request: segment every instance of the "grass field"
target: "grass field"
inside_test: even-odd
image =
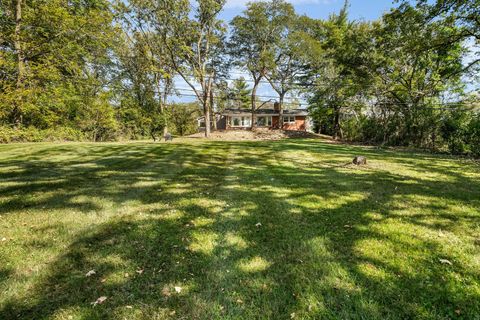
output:
[[[471,161],[419,153],[400,152],[326,143],[319,140],[305,140],[216,142],[191,139],[169,143],[120,143],[16,144],[0,146],[0,319],[342,319],[480,319],[480,165]],[[358,167],[348,164],[356,154],[367,155],[368,166]],[[107,298],[103,303],[91,304],[101,297]]]

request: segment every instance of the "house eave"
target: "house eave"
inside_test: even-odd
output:
[[[222,116],[240,116],[238,117],[245,116],[251,116],[251,111],[243,110],[229,110],[221,113]],[[284,110],[283,115],[288,116],[308,116],[308,111],[304,110]],[[255,116],[280,116],[280,112],[273,112],[273,110],[266,112],[264,111],[266,110],[257,110],[255,114]]]

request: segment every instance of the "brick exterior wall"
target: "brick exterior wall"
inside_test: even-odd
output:
[[[290,123],[283,124],[283,130],[285,130],[306,131],[306,117],[304,116],[295,116],[295,123],[289,124]],[[279,116],[273,116],[272,119],[273,127],[278,128],[279,128],[278,121],[279,123]]]

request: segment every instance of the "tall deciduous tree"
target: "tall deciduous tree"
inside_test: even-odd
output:
[[[234,64],[240,68],[248,70],[253,80],[253,86],[251,96],[252,128],[256,127],[254,119],[257,107],[256,100],[257,89],[261,81],[269,71],[273,68],[275,57],[274,50],[275,44],[280,41],[282,32],[286,29],[284,21],[290,18],[293,11],[292,6],[282,0],[274,0],[267,2],[251,2],[241,16],[237,16],[231,21],[232,32],[229,44],[230,51]]]
[[[201,103],[205,120],[207,124],[205,134],[208,138],[210,132],[210,120],[212,108],[211,103],[211,93],[218,69],[219,57],[222,53],[223,38],[226,30],[218,16],[224,5],[224,0],[198,0],[193,8],[188,0],[164,1],[157,2],[138,0],[133,0],[128,3],[129,14],[134,16],[139,26],[146,32],[152,33],[157,45],[151,45],[152,50],[156,53],[162,51],[169,56],[168,63],[171,67],[191,88]]]
[[[123,65],[129,72],[126,73],[128,82],[138,89],[143,90],[147,97],[140,99],[140,95],[136,94],[138,104],[143,112],[147,112],[145,120],[148,124],[151,137],[155,140],[157,132],[163,131],[163,136],[168,132],[167,99],[174,89],[174,78],[176,73],[171,56],[164,42],[165,34],[158,31],[167,29],[158,26],[157,18],[164,12],[151,1],[134,0],[119,6],[125,33],[127,52],[120,47]],[[139,86],[138,80],[141,80],[142,86]],[[144,101],[151,101],[146,105]]]
[[[219,62],[224,50],[223,46],[226,29],[222,21],[217,18],[224,5],[225,0],[199,0],[191,13],[184,8],[190,9],[190,3],[186,1],[181,1],[183,5],[173,9],[180,10],[179,14],[172,14],[167,0],[167,6],[157,16],[156,28],[163,37],[164,44],[169,52],[173,66],[176,71],[191,88],[201,103],[206,125],[205,136],[209,137],[210,131],[211,113],[212,109],[211,100],[211,94],[215,80],[221,66]]]
[[[120,103],[119,108],[123,114],[131,115],[136,114],[135,126],[132,129],[136,131],[147,131],[155,142],[160,132],[167,133],[166,98],[173,86],[170,74],[162,63],[161,56],[151,48],[150,42],[154,40],[147,38],[151,35],[138,31],[129,35],[125,33],[124,40],[124,45],[117,48],[117,52],[120,72],[117,82],[119,99]],[[138,109],[134,111],[131,109]]]
[[[425,13],[427,14],[425,16],[429,22],[437,18],[451,19],[455,20],[456,24],[460,27],[456,32],[457,39],[473,37],[478,41],[480,41],[480,1],[476,0],[437,0],[433,2],[425,0],[417,0],[417,7]],[[403,6],[408,6],[409,2],[403,0]]]
[[[302,41],[304,36],[301,24],[304,20],[300,19],[296,14],[292,4],[279,2],[278,10],[283,18],[278,20],[278,26],[275,31],[279,34],[278,40],[272,43],[270,50],[272,50],[273,62],[265,76],[279,97],[278,105],[280,114],[279,123],[281,126],[283,122],[283,113],[285,96],[293,90],[300,89],[298,83],[304,78],[306,69],[303,57],[304,53],[298,44]]]
[[[329,19],[318,24],[312,24],[311,34],[321,48],[320,53],[320,57],[310,56],[314,60],[309,62],[312,69],[314,94],[309,101],[319,110],[316,111],[324,114],[324,119],[329,119],[331,122],[332,134],[334,138],[342,138],[343,134],[341,123],[342,112],[349,107],[358,91],[356,87],[357,83],[355,77],[354,66],[351,60],[354,55],[354,44],[349,39],[354,31],[354,24],[349,22],[347,13],[348,7],[348,2],[346,1],[344,6],[338,15],[334,14],[329,17]],[[315,46],[311,46],[311,50],[318,50]]]
[[[71,108],[76,104],[72,102],[88,91],[98,93],[93,87],[102,82],[108,81],[106,73],[95,72],[108,68],[109,62],[108,50],[112,45],[114,28],[110,2],[106,0],[67,1],[59,0],[43,1],[0,0],[0,59],[2,83],[0,85],[0,108],[7,117],[9,122],[17,127],[33,125],[40,127],[63,124],[73,119],[63,116],[73,112]]]
[[[381,107],[385,108],[388,114],[394,114],[399,121],[394,130],[389,136],[401,136],[407,143],[426,146],[431,139],[435,140],[435,133],[430,129],[435,127],[440,115],[439,109],[435,110],[435,103],[439,103],[443,94],[458,92],[462,89],[460,79],[464,69],[462,63],[465,48],[458,42],[443,43],[440,47],[435,45],[447,37],[458,32],[454,21],[432,21],[426,24],[422,12],[409,5],[404,5],[384,16],[381,27],[377,29],[375,54],[370,64],[364,66],[375,79],[376,92],[382,95],[378,99]]]

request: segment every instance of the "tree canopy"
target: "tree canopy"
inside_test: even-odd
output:
[[[44,136],[55,136],[59,139],[85,139],[99,141],[123,138],[132,139],[148,137],[156,139],[170,130],[182,134],[192,131],[193,116],[202,115],[208,124],[225,107],[251,108],[252,114],[267,101],[278,102],[281,117],[284,109],[295,102],[307,105],[316,130],[340,139],[392,145],[408,145],[462,153],[478,154],[479,129],[478,92],[480,57],[480,2],[476,0],[398,1],[391,10],[375,21],[356,21],[349,18],[349,5],[347,0],[342,10],[325,19],[314,19],[296,13],[292,4],[282,0],[267,0],[248,3],[245,10],[229,22],[219,19],[225,0],[158,0],[84,0],[80,1],[40,0],[0,0],[0,128],[5,140],[38,140]],[[266,97],[257,93],[261,85],[269,85],[277,97]],[[185,105],[177,100],[187,96],[199,102]],[[207,137],[211,127],[206,125]],[[181,81],[186,87],[177,87]]]

